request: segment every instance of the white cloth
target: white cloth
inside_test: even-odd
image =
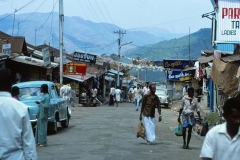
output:
[[[116,101],[118,101],[119,103],[120,99],[121,91],[120,89],[116,89],[115,91],[116,97]]]
[[[97,95],[97,89],[96,88],[92,90],[92,97],[96,97]]]
[[[194,111],[199,112],[200,110],[199,106],[198,105],[198,101],[194,96],[191,102],[191,103],[190,105],[190,101],[188,97],[189,96],[184,96],[182,99],[182,100],[181,104],[180,109],[183,109],[183,113],[187,114],[194,113]]]
[[[149,94],[150,92],[149,86],[147,89],[146,85],[143,89],[143,95]]]
[[[142,90],[143,89],[139,89],[135,88],[134,91],[134,95],[135,99],[137,99],[141,98]]]
[[[28,111],[28,107],[24,104],[12,98],[11,94],[7,92],[0,92],[0,125],[1,129],[0,134],[0,159],[5,160],[24,160],[22,159],[31,160],[36,160],[37,158],[36,147],[34,136],[33,134],[31,125]]]
[[[115,88],[113,87],[111,87],[110,89],[110,93],[113,97],[115,93]]]
[[[156,141],[155,140],[155,119],[150,117],[145,117],[144,115],[144,126],[145,128],[147,141],[152,142]]]
[[[210,158],[213,160],[239,160],[240,158],[240,126],[238,132],[232,140],[231,138],[227,132],[226,125],[226,121],[225,123],[218,125],[213,128],[208,132],[206,136],[201,150],[200,157],[200,158],[207,157],[205,158]]]
[[[71,116],[71,97],[72,99],[71,87],[67,85],[63,85],[60,89],[60,96],[65,99],[66,99],[68,107],[68,111]]]

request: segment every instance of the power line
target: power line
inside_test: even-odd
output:
[[[29,2],[20,8],[19,9],[15,9],[13,15],[14,14],[24,8],[34,1],[36,0],[33,0]],[[2,21],[12,15],[12,14],[10,14],[5,17],[1,19],[0,20],[1,21]],[[15,19],[14,18],[14,20],[15,20]]]
[[[56,0],[55,5],[54,5],[52,10],[48,16],[46,20],[37,30],[37,31],[41,29],[46,23],[50,17],[53,12],[56,5],[58,1],[59,0]]]
[[[101,0],[104,7],[108,14],[108,15],[110,18],[112,22],[115,26],[117,26],[112,19],[105,5],[103,1]]]

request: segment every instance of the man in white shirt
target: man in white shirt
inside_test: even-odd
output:
[[[144,87],[142,92],[142,96],[146,95],[150,93],[149,84],[149,82],[146,82],[145,87]]]
[[[239,160],[240,158],[240,98],[231,98],[227,100],[223,107],[223,111],[224,111],[223,115],[226,121],[225,123],[216,126],[209,131],[206,136],[204,141],[200,155],[200,157],[204,160]]]
[[[94,103],[96,103],[95,101],[96,101],[100,104],[103,104],[98,100],[97,96],[97,93],[98,91],[96,87],[93,87],[92,92],[92,96],[94,101],[95,99]],[[94,105],[95,105],[96,104],[94,104]]]
[[[139,103],[142,97],[141,95],[142,93],[142,89],[140,89],[140,84],[137,84],[137,86],[134,90],[134,94],[135,100],[136,111],[138,111],[139,105]]]
[[[11,75],[11,71],[7,69],[0,69],[0,118],[1,116],[0,124],[1,128],[0,135],[0,159],[3,160],[20,160],[20,159],[36,160],[37,158],[35,141],[31,125],[27,106],[19,101],[13,99],[10,93],[12,83]]]

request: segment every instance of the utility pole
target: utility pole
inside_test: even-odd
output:
[[[120,56],[121,42],[121,35],[126,34],[126,31],[122,31],[120,30],[113,33],[118,33],[119,34],[118,43],[118,56],[119,60],[118,65],[118,69],[117,82],[117,86],[120,86],[120,79],[119,75],[120,65]]]
[[[60,52],[60,86],[62,86],[63,82],[63,16],[64,18],[63,9],[63,0],[59,0],[59,36]]]
[[[188,46],[189,54],[189,68],[191,64],[190,63],[190,26],[189,29],[189,48]]]

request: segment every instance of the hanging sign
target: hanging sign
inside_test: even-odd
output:
[[[46,47],[42,49],[43,60],[44,62],[44,67],[45,67],[51,64],[50,55],[49,47]]]
[[[78,52],[74,52],[72,60],[75,61],[79,62],[92,63],[96,63],[96,60],[97,56],[95,55],[89,54]]]

